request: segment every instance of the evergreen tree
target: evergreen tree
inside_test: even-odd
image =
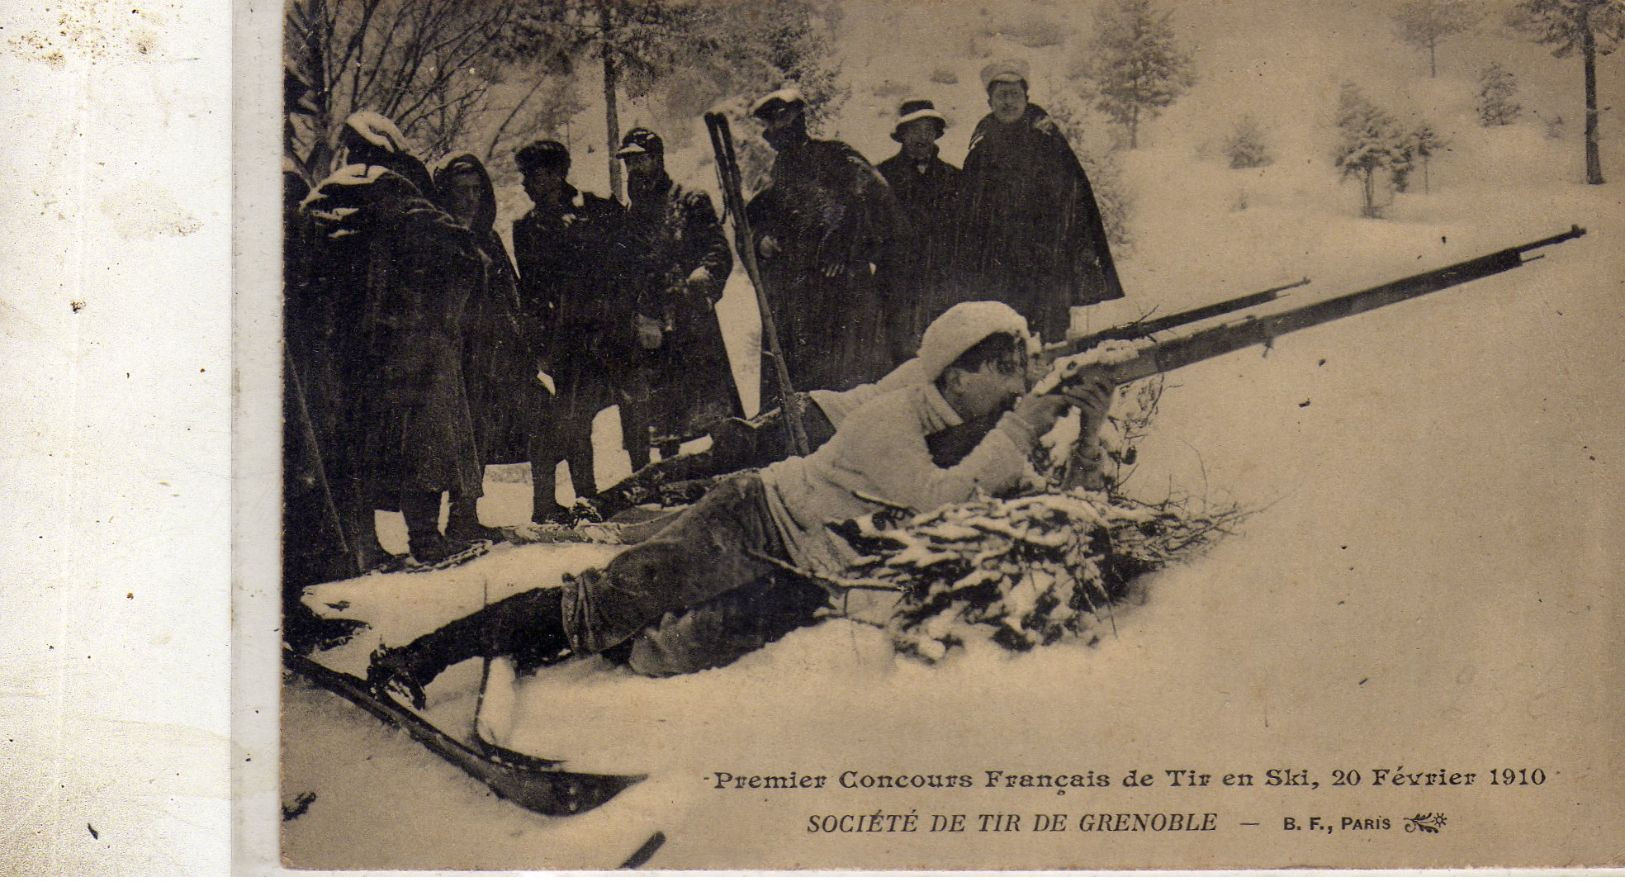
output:
[[[1412,131],[1410,138],[1412,154],[1421,159],[1424,173],[1424,193],[1430,192],[1430,173],[1429,165],[1431,157],[1449,147],[1449,142],[1436,132],[1430,123],[1424,122]]]
[[[1251,115],[1244,115],[1236,121],[1223,146],[1223,150],[1229,161],[1230,167],[1237,169],[1256,168],[1266,166],[1273,162],[1264,139],[1263,129]]]
[[[1478,89],[1475,106],[1481,124],[1486,127],[1507,125],[1515,121],[1521,112],[1521,106],[1513,99],[1519,89],[1514,74],[1497,63],[1493,62],[1478,74]]]
[[[1391,170],[1408,162],[1405,146],[1405,137],[1394,118],[1374,104],[1352,83],[1344,83],[1340,92],[1337,116],[1339,140],[1334,153],[1334,162],[1345,178],[1354,176],[1362,183],[1363,216],[1377,218],[1381,214],[1376,202],[1376,171]]]
[[[1396,155],[1390,167],[1392,185],[1396,192],[1408,192],[1410,174],[1420,159],[1424,175],[1424,193],[1430,192],[1429,161],[1431,157],[1449,145],[1428,122],[1422,122],[1400,138]]]
[[[1565,58],[1579,49],[1583,63],[1586,116],[1585,139],[1587,184],[1603,184],[1598,141],[1598,114],[1596,88],[1596,57],[1611,53],[1625,37],[1625,4],[1617,0],[1520,0],[1509,16],[1510,24],[1531,36],[1536,42],[1551,46],[1554,57]]]
[[[1097,10],[1089,60],[1084,68],[1097,96],[1095,106],[1127,131],[1129,148],[1135,148],[1140,123],[1153,118],[1195,84],[1195,75],[1191,56],[1177,45],[1170,12],[1156,12],[1148,0],[1111,0]]]
[[[1455,35],[1469,30],[1483,17],[1484,11],[1482,4],[1473,0],[1408,0],[1396,9],[1393,16],[1401,40],[1408,45],[1427,50],[1431,77],[1437,76],[1436,51],[1439,43]]]

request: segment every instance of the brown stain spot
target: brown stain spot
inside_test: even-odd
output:
[[[133,592],[130,592],[126,594],[126,599],[129,600],[133,600],[134,597]]]
[[[86,305],[85,301],[81,299],[76,299],[71,301],[70,302],[70,306],[73,312],[77,313],[84,309]]]
[[[75,0],[55,5],[56,16],[54,26],[39,27],[7,41],[6,46],[15,56],[28,60],[41,61],[54,68],[61,68],[70,59],[95,64],[116,63],[154,54],[161,49],[165,17],[146,8],[122,7],[103,0]]]

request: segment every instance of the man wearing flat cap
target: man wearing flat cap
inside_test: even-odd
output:
[[[545,139],[520,148],[515,158],[534,208],[513,224],[513,242],[521,307],[556,394],[539,415],[530,439],[535,523],[561,518],[566,512],[556,499],[555,472],[559,461],[568,461],[573,489],[578,498],[596,493],[591,427],[595,413],[613,403],[611,371],[622,359],[630,333],[622,330],[629,310],[618,303],[616,281],[625,247],[614,240],[622,209],[612,200],[578,190],[567,182],[571,155],[562,143]]]
[[[763,138],[777,153],[771,172],[772,184],[751,200],[748,209],[768,298],[792,381],[799,388],[846,388],[880,378],[894,365],[885,341],[882,279],[899,222],[896,202],[884,178],[855,150],[840,141],[811,139],[807,131],[804,99],[796,89],[783,89],[761,98],[751,113],[764,124]],[[762,408],[775,406],[779,397],[771,368],[763,365]]]
[[[615,155],[626,165],[629,204],[618,238],[627,250],[622,293],[630,299],[635,340],[619,386],[623,437],[634,471],[649,463],[651,438],[666,459],[677,453],[679,443],[705,435],[712,424],[743,414],[714,307],[732,268],[732,254],[709,195],[677,185],[666,172],[662,138],[652,130],[640,127],[628,131]]]
[[[889,275],[888,340],[894,360],[901,361],[911,357],[927,324],[949,304],[943,300],[953,233],[953,214],[960,170],[940,158],[937,144],[948,124],[930,100],[914,99],[902,102],[892,138],[901,144],[900,152],[877,167],[891,187],[905,221],[893,270]]]
[[[1123,297],[1094,194],[1084,170],[1057,125],[1044,110],[1028,101],[1028,65],[1017,60],[987,64],[981,76],[992,112],[978,123],[972,137],[962,176],[955,221],[955,277],[960,296],[997,295],[1027,318],[1033,331],[1049,342],[1063,339],[1070,324],[1070,308]]]

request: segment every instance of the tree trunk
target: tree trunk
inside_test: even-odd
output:
[[[1376,217],[1374,186],[1374,168],[1367,167],[1364,171],[1362,192],[1364,203],[1362,214],[1367,217]]]
[[[1596,45],[1595,36],[1589,20],[1589,9],[1582,8],[1580,22],[1585,88],[1585,140],[1587,175],[1587,184],[1597,185],[1605,183],[1601,169],[1598,136],[1598,115],[1596,89]]]
[[[1130,113],[1128,125],[1129,141],[1129,149],[1137,149],[1137,134],[1138,112],[1138,107],[1137,105],[1130,108]]]
[[[603,66],[608,145],[607,156],[611,197],[620,202],[623,196],[621,168],[614,154],[619,147],[620,136],[618,123],[617,88],[617,71],[611,42],[612,16],[608,2],[601,6]]]
[[[1430,41],[1428,46],[1430,63],[1430,78],[1436,78],[1436,41]]]
[[[1423,156],[1422,163],[1424,175],[1424,194],[1430,193],[1429,157]]]

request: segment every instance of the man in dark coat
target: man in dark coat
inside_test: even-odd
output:
[[[442,160],[433,173],[436,203],[474,233],[478,247],[487,260],[487,272],[470,294],[463,327],[463,371],[472,423],[481,466],[528,461],[528,436],[539,407],[545,405],[546,391],[537,379],[538,363],[531,342],[521,328],[516,269],[494,228],[496,209],[494,190],[487,168],[471,153],[461,153]],[[456,494],[451,498],[446,530],[447,537],[458,540],[501,540],[501,533],[478,522],[477,497]]]
[[[324,316],[316,320],[327,337],[320,343],[336,368],[322,408],[336,420],[328,453],[331,477],[349,535],[354,536],[365,565],[382,555],[371,522],[373,509],[400,509],[406,522],[412,556],[422,563],[442,561],[457,549],[437,529],[442,492],[479,498],[482,482],[462,374],[462,320],[468,294],[483,276],[485,261],[471,232],[425,197],[430,181],[426,168],[410,154],[398,129],[378,114],[363,111],[348,119],[340,139],[345,165],[319,185],[303,205],[313,221],[311,285]]]
[[[796,388],[847,388],[879,378],[894,365],[886,342],[880,271],[885,268],[899,221],[896,203],[883,177],[856,151],[842,142],[810,139],[806,129],[805,102],[797,90],[787,88],[758,100],[751,113],[766,124],[762,137],[777,153],[771,172],[772,184],[751,200],[748,210],[769,302],[791,378]],[[779,398],[772,367],[764,362],[762,373],[762,408],[774,406]]]
[[[1047,343],[1063,339],[1070,325],[1070,308],[1123,297],[1123,291],[1112,260],[1102,220],[1087,176],[1057,125],[1042,108],[1029,103],[1025,63],[996,61],[981,72],[992,112],[980,121],[971,139],[961,181],[955,240],[956,285],[961,299],[996,297],[1016,308]]]
[[[743,414],[715,309],[732,266],[732,254],[709,196],[675,184],[665,171],[662,139],[647,128],[629,130],[615,156],[626,162],[629,206],[619,238],[629,251],[622,285],[633,301],[637,346],[632,352],[619,389],[624,440],[634,471],[649,463],[650,434],[666,459],[676,454],[680,442],[706,435],[711,425]]]
[[[889,277],[888,338],[893,359],[900,363],[913,356],[925,326],[950,304],[942,291],[947,280],[953,233],[953,215],[961,170],[939,158],[937,143],[946,130],[946,121],[930,101],[915,99],[901,103],[899,118],[891,137],[902,145],[900,152],[877,167],[891,186],[906,224]]]
[[[529,438],[534,491],[533,518],[537,523],[558,519],[567,513],[556,500],[555,473],[560,460],[568,461],[572,484],[577,498],[596,493],[591,421],[598,412],[613,403],[612,372],[624,359],[631,335],[629,309],[620,304],[616,281],[626,248],[614,239],[623,212],[617,202],[577,190],[565,180],[571,163],[567,148],[555,140],[528,144],[515,155],[533,209],[514,223],[513,235],[521,304],[546,372],[554,384],[554,395],[539,415]]]

